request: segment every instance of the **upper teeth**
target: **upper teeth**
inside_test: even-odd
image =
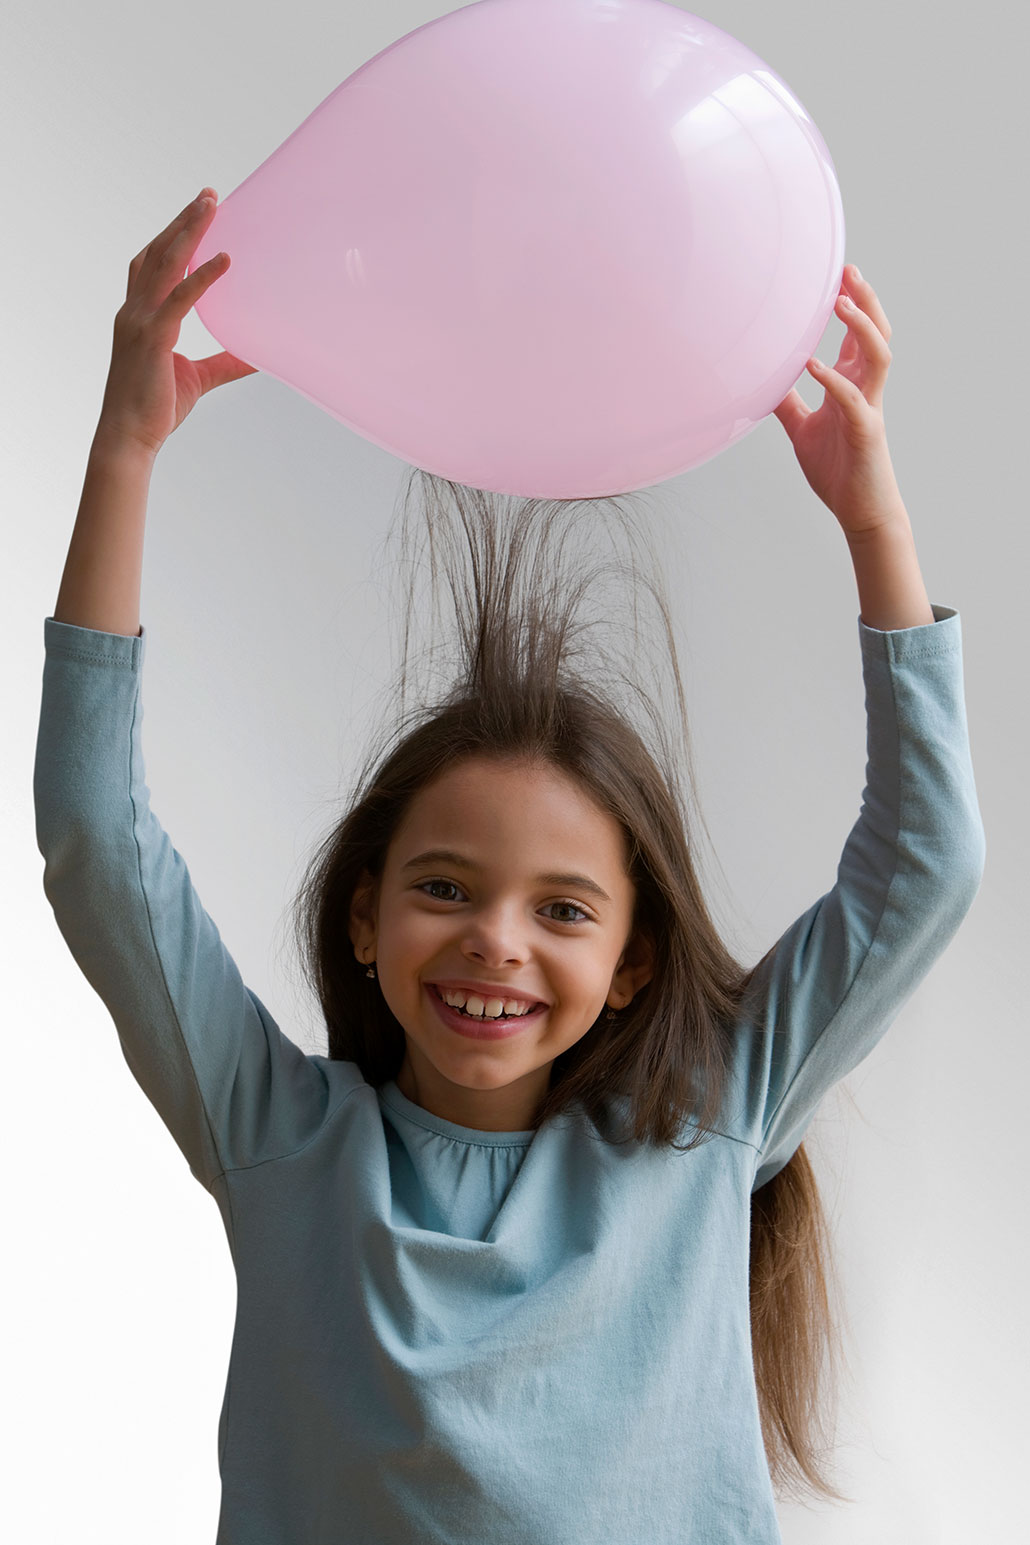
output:
[[[498,1017],[524,1014],[530,1009],[530,1003],[512,998],[503,999],[499,997],[485,999],[475,994],[457,990],[438,989],[445,1002],[454,1007],[465,1008],[468,1013],[481,1017]]]

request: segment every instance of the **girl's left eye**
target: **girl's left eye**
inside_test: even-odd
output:
[[[553,921],[577,924],[581,921],[589,921],[589,914],[577,904],[566,901],[559,901],[547,904],[552,908],[561,908],[578,914],[578,917],[555,917]],[[440,879],[432,879],[420,883],[417,888],[430,895],[432,887],[442,887],[456,892],[460,888],[453,882]],[[443,901],[456,901],[456,896],[443,896],[435,895],[431,898]]]
[[[555,921],[576,923],[581,920],[589,920],[588,914],[576,904],[564,901],[554,902],[548,906],[570,910],[579,914],[579,918],[556,918]]]

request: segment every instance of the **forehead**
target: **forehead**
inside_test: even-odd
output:
[[[391,845],[393,849],[437,845],[488,851],[502,844],[515,846],[529,857],[545,857],[552,867],[574,861],[581,867],[591,860],[596,868],[601,862],[626,870],[626,842],[621,826],[574,778],[549,763],[505,761],[472,757],[449,768],[414,796]]]

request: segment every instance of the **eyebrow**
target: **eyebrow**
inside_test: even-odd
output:
[[[402,865],[402,872],[429,864],[446,864],[472,870],[480,870],[481,866],[455,850],[443,848],[434,848],[420,853]],[[550,872],[536,875],[536,883],[566,887],[588,893],[606,902],[610,902],[611,898],[595,881],[586,876],[573,873]]]

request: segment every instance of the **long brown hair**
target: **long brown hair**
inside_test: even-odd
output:
[[[606,1139],[688,1150],[709,1139],[721,1107],[733,1023],[754,973],[732,958],[709,913],[695,866],[695,785],[684,695],[659,558],[647,533],[625,500],[505,500],[413,469],[399,524],[401,552],[390,574],[407,572],[400,669],[387,721],[369,750],[340,819],[312,856],[293,905],[301,961],[325,1015],[329,1058],[352,1061],[373,1088],[397,1077],[405,1054],[404,1031],[354,954],[349,937],[351,899],[363,875],[380,876],[389,844],[412,797],[447,767],[472,756],[549,762],[574,778],[626,833],[635,898],[634,922],[654,950],[652,979],[612,1021],[603,1013],[581,1039],[555,1059],[533,1129],[579,1101]],[[825,1216],[812,1166],[803,1146],[751,1199],[750,1304],[753,1358],[765,1449],[773,1482],[780,1496],[844,1498],[820,1471],[822,1425],[835,1402],[822,1396],[825,1377],[835,1383],[840,1344],[828,1292],[832,1270]],[[457,662],[430,641],[443,575],[454,614]],[[612,1136],[612,1100],[626,1112],[626,1135]],[[580,616],[586,595],[605,598],[599,616]],[[613,553],[598,561],[600,528],[606,528]],[[644,641],[644,663],[631,655]]]

